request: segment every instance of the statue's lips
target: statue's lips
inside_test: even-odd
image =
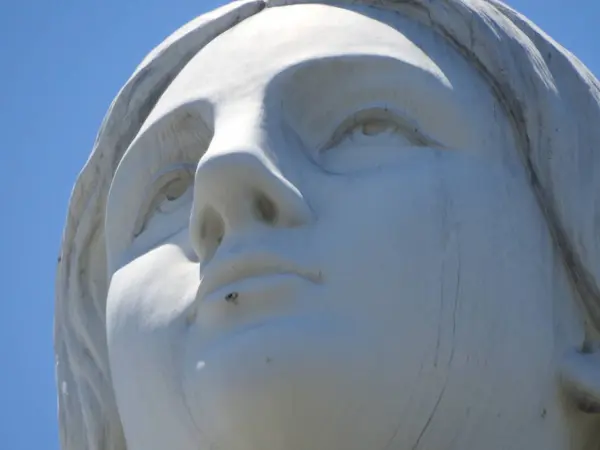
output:
[[[223,258],[211,261],[203,270],[198,294],[201,301],[210,301],[225,300],[235,302],[238,296],[245,292],[254,290],[266,284],[276,285],[292,278],[301,278],[312,283],[322,283],[321,271],[304,267],[300,265],[270,253],[255,253],[229,258]]]

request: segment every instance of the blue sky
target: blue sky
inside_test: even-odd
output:
[[[0,78],[3,92],[0,110],[0,191],[3,205],[0,223],[1,246],[4,257],[0,267],[0,279],[4,288],[3,309],[0,318],[0,385],[2,389],[0,404],[0,447],[9,450],[58,449],[52,339],[55,267],[68,199],[75,177],[87,158],[102,118],[114,95],[148,51],[178,27],[194,17],[225,2],[221,0],[83,0],[44,1],[40,0],[12,0],[0,4]],[[508,0],[509,4],[527,15],[557,40],[577,55],[596,75],[600,77],[600,55],[597,50],[600,33],[600,2],[596,0],[578,0],[567,5],[564,0]]]

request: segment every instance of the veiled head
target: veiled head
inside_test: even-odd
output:
[[[589,125],[599,118],[597,81],[573,58],[523,18],[499,3],[450,1],[347,5],[297,4],[265,8],[261,2],[235,3],[188,24],[146,59],[112,105],[92,155],[74,190],[64,241],[57,304],[57,354],[64,448],[126,448],[130,450],[218,448],[232,449],[499,448],[584,449],[594,438],[597,366],[594,351],[598,314],[597,174],[599,133]]]

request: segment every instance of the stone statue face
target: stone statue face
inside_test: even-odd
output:
[[[507,117],[478,72],[434,32],[391,12],[299,4],[266,10],[219,36],[198,53],[169,86],[124,157],[113,181],[107,205],[106,232],[111,279],[107,303],[107,333],[112,379],[129,450],[220,448],[230,450],[513,448],[565,449],[571,437],[553,378],[557,350],[581,342],[582,329],[544,221],[526,179]]]

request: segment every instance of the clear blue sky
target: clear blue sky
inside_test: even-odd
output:
[[[53,1],[31,0],[4,0],[0,6],[0,78],[2,86],[2,104],[0,108],[0,192],[2,205],[0,220],[0,248],[3,256],[0,268],[0,280],[4,290],[0,321],[0,447],[7,450],[58,450],[52,335],[55,267],[68,199],[75,177],[87,158],[101,120],[112,98],[147,52],[178,27],[194,17],[225,2],[221,0],[69,0]],[[586,63],[595,75],[600,77],[600,0],[508,0],[509,4],[527,15]]]

